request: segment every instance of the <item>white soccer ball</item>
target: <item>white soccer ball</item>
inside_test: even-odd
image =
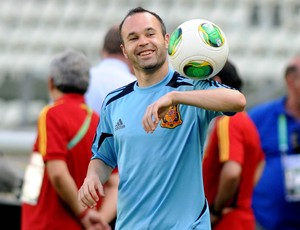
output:
[[[216,75],[224,66],[228,58],[229,50],[228,42],[223,31],[215,23],[202,19],[193,19],[183,23],[176,28],[171,35],[168,47],[168,56],[171,67],[185,77],[197,80],[203,80],[208,79]]]

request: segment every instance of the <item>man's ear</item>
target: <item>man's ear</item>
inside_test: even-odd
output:
[[[120,46],[122,50],[123,54],[126,59],[128,59],[128,56],[123,44],[120,45]]]
[[[169,39],[170,41],[170,36],[167,32],[165,36],[165,43],[166,49],[168,49]]]
[[[53,90],[55,87],[53,78],[50,76],[48,78],[48,86],[49,90]]]

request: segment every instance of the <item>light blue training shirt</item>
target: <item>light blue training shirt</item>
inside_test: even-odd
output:
[[[100,121],[92,148],[93,154],[92,159],[100,159],[113,168],[118,167],[120,179],[118,191],[118,205],[116,229],[129,230],[150,229],[169,230],[174,229],[178,230],[193,229],[210,229],[210,220],[203,187],[201,162],[203,154],[203,148],[209,123],[213,118],[224,113],[201,109],[196,107],[184,105],[174,105],[152,134],[147,134],[142,126],[142,119],[147,107],[162,96],[171,91],[180,91],[213,89],[225,86],[211,80],[193,81],[182,76],[170,69],[166,77],[160,82],[152,86],[143,88],[138,87],[137,82],[132,83],[108,94],[101,111]]]

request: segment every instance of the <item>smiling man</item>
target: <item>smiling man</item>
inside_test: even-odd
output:
[[[208,206],[205,198],[202,179],[202,159],[203,147],[209,122],[215,117],[228,112],[242,111],[246,103],[244,95],[239,92],[208,80],[202,81],[194,81],[183,77],[169,67],[167,59],[167,50],[169,39],[165,26],[161,18],[153,12],[138,7],[129,11],[119,26],[124,56],[132,63],[137,81],[112,92],[106,97],[101,113],[101,118],[92,147],[93,156],[90,162],[86,178],[79,192],[78,198],[82,202],[83,206],[94,207],[99,195],[103,195],[103,185],[114,168],[119,167],[120,182],[118,190],[118,207],[116,229],[128,230],[137,229],[210,229],[210,222]]]

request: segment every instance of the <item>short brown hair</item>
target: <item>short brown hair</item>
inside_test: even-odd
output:
[[[166,28],[164,23],[161,17],[155,13],[151,11],[145,9],[141,7],[138,7],[131,9],[127,14],[122,21],[119,26],[120,40],[122,44],[123,42],[123,38],[122,40],[121,34],[122,28],[125,21],[128,17],[139,13],[148,13],[152,15],[160,22],[161,26],[161,28],[163,36],[167,35],[166,34]]]
[[[108,31],[105,36],[104,39],[103,47],[103,51],[105,51],[110,54],[122,54],[122,50],[120,46],[121,44],[119,32],[118,26],[112,26]]]

